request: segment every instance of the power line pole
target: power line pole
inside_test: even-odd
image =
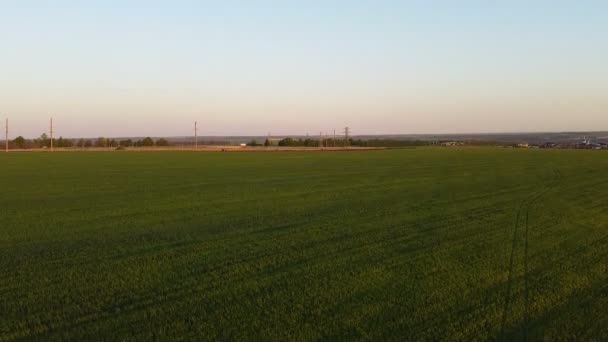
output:
[[[345,139],[344,142],[344,147],[347,147],[349,144],[349,137],[350,129],[349,127],[345,127],[344,132]]]
[[[198,148],[198,133],[197,135],[198,130],[197,125],[197,121],[195,121],[194,126],[195,143],[195,150],[199,149]]]
[[[8,152],[9,150],[9,139],[8,141],[9,133],[9,120],[10,119],[6,118],[5,133],[5,152]]]
[[[333,144],[332,144],[334,148],[336,145],[336,131],[334,127],[333,134]]]
[[[53,119],[51,116],[50,121],[50,147],[52,153],[53,151]]]

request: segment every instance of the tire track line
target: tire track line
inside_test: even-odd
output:
[[[553,180],[542,188],[534,192],[529,196],[520,202],[516,216],[510,254],[507,287],[501,322],[500,336],[499,340],[504,341],[506,325],[508,318],[511,300],[511,294],[513,283],[514,273],[513,269],[514,265],[515,254],[517,249],[517,236],[523,211],[525,212],[524,245],[524,321],[523,325],[524,335],[524,340],[528,340],[529,306],[528,269],[528,246],[529,224],[529,216],[530,210],[536,201],[542,197],[558,183],[561,178],[561,174],[557,168],[553,168]]]
[[[553,179],[545,188],[542,192],[531,201],[526,209],[526,216],[524,252],[524,324],[523,328],[524,332],[524,340],[527,341],[528,339],[529,313],[529,286],[528,249],[529,215],[530,211],[535,203],[543,196],[561,182],[561,173],[558,168],[554,168],[553,171],[554,175]]]
[[[501,324],[500,340],[504,342],[504,336],[506,321],[507,320],[510,303],[512,283],[513,283],[513,276],[514,256],[516,248],[517,240],[517,232],[519,224],[520,216],[523,207],[525,202],[525,198],[520,204],[517,212],[516,217],[511,247],[508,276],[507,287],[505,299],[505,303],[503,309]]]
[[[526,223],[525,236],[524,259],[524,301],[525,305],[524,310],[524,341],[528,341],[528,334],[529,312],[529,298],[528,275],[528,242],[529,220],[529,207],[526,213]]]

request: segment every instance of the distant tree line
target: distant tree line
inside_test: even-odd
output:
[[[406,147],[427,146],[433,143],[429,141],[417,140],[407,140],[385,139],[372,139],[366,140],[359,139],[355,140],[351,140],[351,146],[370,147]]]
[[[158,139],[155,141],[151,138],[150,137],[146,137],[146,138],[139,140],[134,141],[131,139],[121,140],[117,142],[118,146],[123,147],[142,147],[163,146],[170,146],[169,141],[163,138]]]
[[[431,142],[418,140],[404,140],[382,139],[371,139],[367,140],[359,139],[348,139],[348,142],[344,139],[335,139],[331,138],[322,140],[307,138],[303,139],[285,138],[278,142],[278,146],[305,147],[319,147],[322,143],[322,147],[342,147],[346,146],[369,147],[400,147],[423,146],[431,145]]]
[[[162,147],[171,145],[167,139],[163,138],[154,139],[148,136],[142,139],[119,139],[100,137],[93,139],[82,138],[78,139],[69,139],[61,137],[53,139],[53,146],[59,148],[118,148],[122,149],[130,147]],[[346,141],[341,138],[322,139],[322,147],[345,147],[343,146],[402,148],[422,146],[440,146],[447,145],[452,141],[432,140],[408,140],[375,138],[371,139],[350,139]],[[19,136],[9,142],[9,149],[49,148],[51,144],[51,138],[45,133],[36,138],[29,139]],[[606,141],[593,144],[581,143],[577,141],[567,141],[569,142],[528,144],[529,148],[559,148],[566,149],[570,148],[587,149],[608,149]],[[320,147],[321,141],[317,138],[285,138],[278,141],[278,146],[285,147]],[[455,145],[480,146],[516,147],[522,147],[517,143],[513,143],[496,141],[472,140],[461,140]],[[273,142],[267,139],[262,143],[254,139],[247,143],[248,146],[272,146]],[[199,145],[223,145],[231,142],[216,140],[209,141],[199,141]],[[193,142],[186,141],[186,145],[193,145]]]
[[[278,146],[289,147],[320,147],[321,143],[319,139],[306,138],[302,139],[290,138],[286,138],[278,141]],[[323,147],[342,147],[348,145],[352,145],[352,140],[350,139],[351,144],[346,144],[345,139],[324,139],[322,143]]]
[[[39,138],[31,139],[25,139],[24,137],[20,136],[17,137],[10,142],[10,147],[13,148],[23,149],[32,148],[42,148],[51,146],[51,140],[46,134],[42,134]],[[71,147],[75,145],[75,139],[66,139],[62,137],[57,138],[53,138],[52,143],[54,147]]]
[[[133,141],[132,139],[118,140],[110,138],[100,137],[96,139],[87,139],[83,138],[77,139],[66,139],[62,137],[52,139],[53,146],[60,148],[78,147],[82,148],[99,147],[105,148],[130,147],[170,146],[169,140],[162,138],[155,140],[149,137]],[[19,136],[9,142],[9,147],[12,148],[22,149],[37,148],[49,148],[51,145],[51,140],[45,132],[40,137],[33,139],[27,139],[21,136]]]

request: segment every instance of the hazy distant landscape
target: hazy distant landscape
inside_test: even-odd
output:
[[[0,341],[608,341],[608,1],[488,1],[472,0],[146,1],[0,0]]]
[[[557,143],[568,142],[575,143],[581,141],[584,137],[601,142],[608,142],[608,131],[598,131],[594,132],[549,132],[513,133],[476,133],[444,134],[386,134],[372,135],[368,134],[358,135],[353,135],[352,139],[371,140],[375,139],[394,140],[444,141],[498,142],[515,144],[525,142],[540,144],[547,142],[553,142]],[[198,138],[203,142],[214,144],[246,143],[253,140],[262,143],[269,137],[268,135],[226,136],[207,136],[203,135]],[[169,141],[176,144],[190,144],[194,141],[192,136],[172,136],[166,137],[160,136],[152,138],[165,138]],[[314,139],[318,139],[318,135],[288,135],[271,135],[270,137],[274,139],[286,138],[303,139],[309,138]],[[116,137],[115,140],[129,139],[136,140],[145,138],[140,136],[132,136],[130,137]],[[325,138],[331,139],[333,135],[328,133]],[[337,139],[344,137],[340,134]],[[92,136],[88,139],[94,139]]]
[[[596,132],[549,132],[527,133],[486,133],[464,134],[424,134],[376,135],[354,135],[349,137],[347,146],[394,147],[423,146],[441,145],[450,142],[457,142],[462,145],[481,146],[510,146],[517,147],[522,144],[535,145],[541,147],[563,148],[582,148],[586,145],[598,144],[603,148],[608,148],[608,131]],[[195,138],[191,136],[173,137],[148,137],[152,141],[147,145],[142,143],[147,137],[120,137],[106,138],[102,137],[92,138],[65,138],[61,137],[62,141],[69,142],[69,146],[64,146],[54,138],[55,147],[70,147],[74,148],[89,147],[111,147],[156,146],[163,147],[170,146],[177,147],[194,145],[195,141],[202,146],[206,145],[233,146],[244,144],[251,146],[281,146],[283,142],[289,139],[300,142],[292,146],[323,147],[335,147],[346,146],[344,135],[329,135],[309,135],[249,136],[199,136]],[[17,149],[24,148],[50,147],[50,139],[46,134],[39,138],[25,139],[26,143],[20,145],[15,140],[9,141],[9,148]],[[285,148],[291,145],[285,144]]]

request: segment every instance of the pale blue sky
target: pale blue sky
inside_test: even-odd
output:
[[[199,120],[202,135],[259,134],[317,134],[350,125],[355,133],[416,133],[608,130],[608,1],[213,1],[54,1],[0,0],[0,117],[10,117],[13,135],[37,136],[46,130],[50,114],[56,119],[57,133],[66,136],[189,135],[193,120]]]

